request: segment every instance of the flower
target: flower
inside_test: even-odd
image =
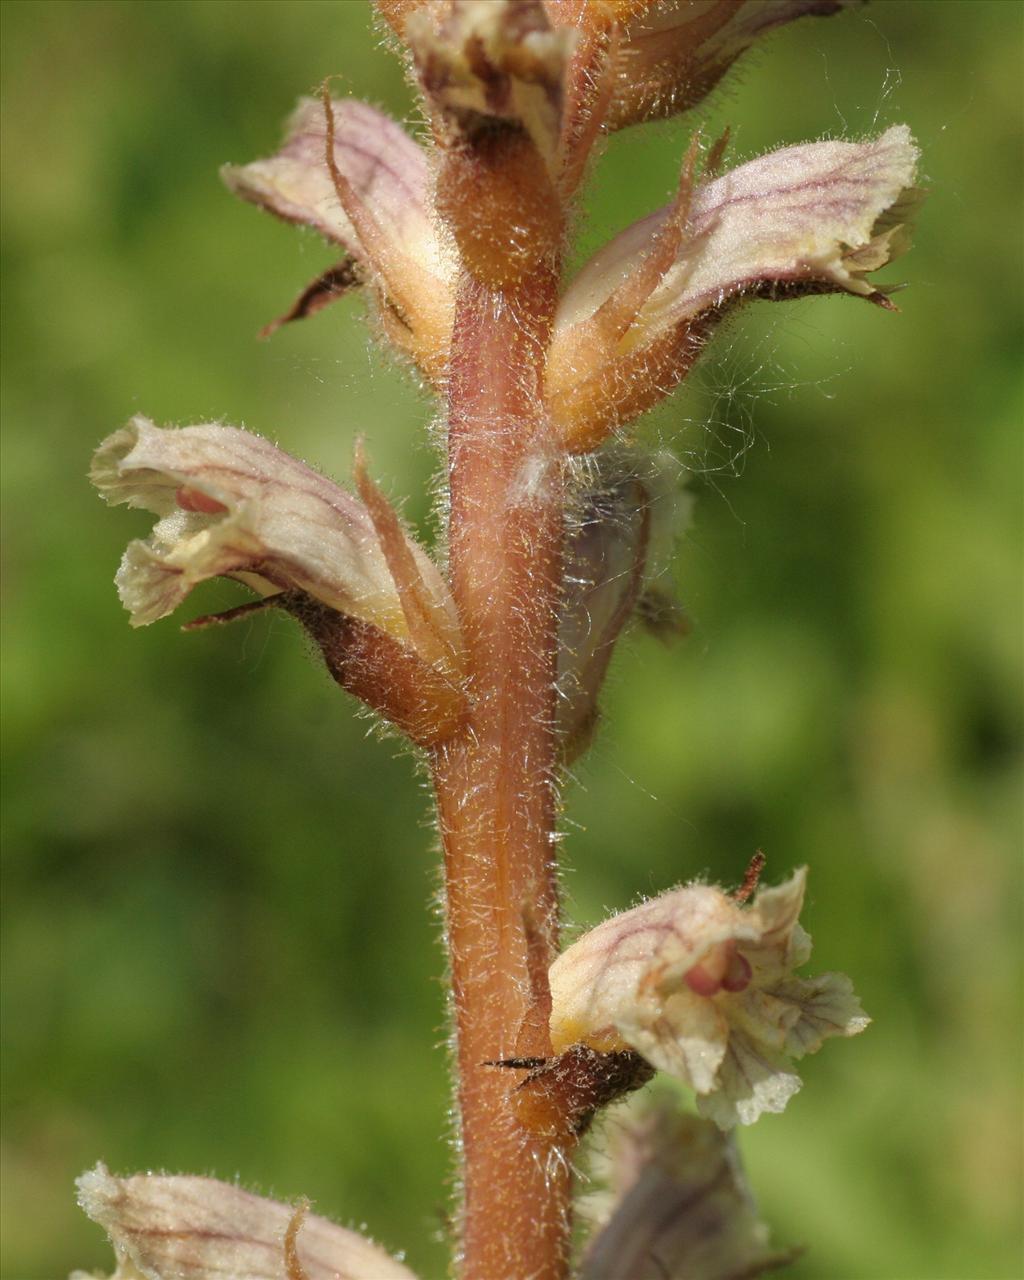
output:
[[[111,1280],[212,1280],[216,1277],[241,1277],[257,1280],[416,1280],[411,1271],[370,1240],[300,1208],[250,1194],[239,1187],[203,1177],[148,1175],[115,1177],[101,1164],[78,1179],[79,1203],[87,1215],[107,1230],[119,1265]],[[71,1280],[90,1280],[83,1272],[75,1272]]]
[[[324,304],[358,279],[367,283],[378,298],[382,323],[389,339],[414,358],[430,379],[439,381],[446,360],[453,301],[452,269],[438,237],[431,192],[432,180],[427,152],[386,115],[359,101],[301,98],[287,126],[286,142],[274,156],[242,166],[225,166],[221,172],[226,185],[239,196],[288,222],[310,227],[346,250],[347,260],[310,285],[292,311],[304,316],[314,309],[301,304],[311,292]]]
[[[240,429],[210,424],[165,431],[141,416],[100,444],[90,476],[108,502],[145,508],[160,517],[149,538],[130,543],[116,577],[119,594],[137,627],[169,615],[199,583],[216,576],[233,577],[300,618],[320,646],[337,681],[400,726],[416,741],[425,742],[450,729],[462,713],[463,695],[457,686],[463,663],[460,627],[447,586],[427,553],[404,533],[395,513],[368,476],[359,452],[355,472],[361,500],[259,437]]]
[[[551,966],[551,1036],[555,1055],[578,1042],[608,1053],[632,1047],[657,1068],[678,1077],[697,1092],[699,1112],[724,1128],[754,1122],[762,1112],[780,1112],[801,1084],[788,1061],[816,1051],[827,1037],[856,1035],[868,1024],[847,977],[834,973],[807,980],[792,975],[810,956],[810,939],[797,922],[805,892],[806,868],[778,887],[760,891],[748,907],[714,886],[695,884],[669,892],[603,922],[567,949]]]
[[[625,1277],[656,1276],[661,1280],[748,1280],[791,1262],[799,1251],[771,1249],[768,1229],[761,1220],[744,1174],[734,1135],[722,1133],[714,1124],[679,1110],[669,1095],[618,1108],[603,1131],[604,1147],[592,1157],[591,1178],[605,1189],[587,1194],[577,1208],[592,1225],[578,1280],[621,1280]]]
[[[894,126],[877,138],[860,143],[831,141],[782,148],[715,178],[693,183],[693,150],[674,203],[631,225],[595,254],[574,279],[559,303],[546,376],[545,400],[572,451],[592,450],[616,427],[637,416],[671,391],[695,360],[708,333],[728,310],[749,297],[783,299],[825,292],[845,292],[891,308],[885,290],[865,278],[900,255],[910,245],[906,229],[918,195],[913,186],[918,152],[906,126]]]
[[[264,594],[296,588],[339,611],[371,623],[401,639],[410,631],[384,549],[367,507],[343,489],[259,437],[238,428],[209,424],[166,430],[140,416],[104,441],[96,452],[90,477],[109,503],[143,507],[161,517],[149,539],[130,544],[117,577],[118,590],[135,626],[143,626],[171,613],[199,582],[218,575],[238,576]],[[422,550],[406,540],[438,619],[446,618],[450,603],[441,576]]]

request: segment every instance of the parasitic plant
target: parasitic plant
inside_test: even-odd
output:
[[[351,493],[249,432],[209,424],[166,430],[139,416],[99,447],[91,476],[107,501],[145,508],[159,517],[150,538],[128,547],[116,583],[136,626],[169,615],[203,579],[227,575],[253,589],[253,602],[188,625],[196,628],[272,607],[292,615],[314,641],[335,681],[405,736],[430,769],[443,857],[458,1142],[452,1270],[464,1280],[749,1276],[781,1263],[751,1209],[728,1130],[782,1108],[800,1085],[790,1061],[867,1025],[846,977],[795,977],[811,946],[798,921],[807,873],[759,890],[760,858],[735,893],[695,882],[620,913],[560,951],[557,834],[560,778],[594,735],[600,691],[617,639],[633,617],[665,632],[683,625],[659,578],[685,507],[675,460],[637,445],[628,427],[686,377],[721,321],[746,301],[842,292],[893,309],[874,273],[906,248],[917,152],[905,126],[859,141],[825,141],[784,148],[728,170],[725,142],[691,141],[672,202],[622,231],[566,281],[577,197],[602,135],[691,109],[760,35],[791,20],[839,12],[848,0],[379,0],[420,96],[427,127],[419,142],[371,106],[329,96],[300,101],[276,155],[223,173],[232,191],[285,220],[315,229],[339,248],[339,258],[274,325],[313,314],[352,288],[369,294],[380,333],[434,391],[445,412],[444,546],[434,555],[414,540],[373,480],[360,445]],[[398,1278],[412,1273],[367,1240],[322,1219],[208,1179],[146,1175],[117,1179],[100,1166],[79,1181],[82,1207],[111,1233],[122,1277]],[[623,1108],[606,1157],[608,1192],[582,1205],[591,1232],[573,1252],[573,1164],[581,1138],[600,1108],[644,1086],[657,1069],[692,1088],[701,1117]]]

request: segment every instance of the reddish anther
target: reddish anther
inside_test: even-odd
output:
[[[722,988],[728,992],[735,993],[745,990],[752,978],[752,969],[748,960],[740,952],[734,952],[730,958],[728,966],[722,980]]]
[[[695,994],[710,998],[722,990],[734,993],[744,990],[751,980],[752,970],[748,960],[737,951],[735,940],[715,945],[704,957],[685,974],[685,983]]]
[[[208,514],[221,514],[228,510],[227,506],[197,489],[182,486],[177,489],[175,496],[176,501],[179,507],[186,511]]]
[[[718,993],[722,985],[719,977],[701,963],[692,967],[685,975],[685,981],[687,985],[695,994],[709,998]]]

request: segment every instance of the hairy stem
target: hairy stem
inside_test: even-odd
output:
[[[558,910],[554,833],[556,809],[554,710],[557,609],[561,581],[562,473],[541,410],[540,388],[555,296],[554,274],[546,266],[512,288],[496,292],[467,275],[460,289],[455,326],[449,403],[450,531],[451,580],[469,651],[471,713],[465,730],[434,757],[434,778],[445,854],[448,944],[456,1026],[463,1191],[461,1269],[462,1280],[555,1280],[565,1274],[568,1258],[571,1137],[538,1137],[521,1128],[509,1103],[518,1075],[485,1063],[514,1055],[545,1055],[551,1051],[545,1017],[530,1016],[545,993],[531,991],[528,949],[539,945],[554,956]]]

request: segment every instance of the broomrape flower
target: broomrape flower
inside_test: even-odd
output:
[[[910,244],[906,229],[919,195],[913,185],[918,153],[906,126],[896,126],[866,142],[829,141],[782,148],[715,178],[695,179],[695,147],[683,169],[676,201],[625,229],[586,263],[560,300],[545,378],[546,403],[571,452],[586,451],[663,398],[691,368],[717,323],[741,302],[756,298],[779,300],[827,292],[845,292],[892,309],[885,290],[864,277],[898,257]]]
[[[748,907],[714,886],[695,884],[665,894],[603,922],[572,945],[550,967],[552,1010],[550,1023],[553,1049],[557,1055],[578,1042],[608,1053],[632,1048],[657,1068],[679,1078],[696,1091],[698,1111],[724,1128],[753,1123],[763,1112],[781,1112],[801,1083],[788,1061],[817,1051],[827,1037],[855,1035],[869,1024],[846,976],[835,973],[809,979],[793,975],[810,957],[811,939],[797,922],[805,893],[806,868],[780,886],[760,891]]]
[[[285,143],[276,155],[242,166],[225,165],[220,174],[233,193],[290,223],[309,227],[345,251],[345,257],[306,287],[287,314],[264,331],[272,331],[279,323],[313,314],[355,285],[365,284],[376,300],[384,334],[402,352],[410,356],[431,381],[440,381],[446,359],[453,304],[453,266],[442,250],[432,206],[429,155],[395,121],[368,105],[354,100],[320,101],[303,97],[288,122]]]
[[[116,577],[119,594],[137,627],[169,615],[200,582],[219,576],[234,578],[257,592],[262,601],[201,622],[228,620],[263,606],[280,606],[300,619],[321,649],[330,670],[341,685],[398,725],[415,741],[426,743],[449,729],[462,713],[462,696],[456,685],[462,661],[459,627],[448,589],[428,554],[404,533],[394,511],[367,475],[361,449],[356,456],[358,498],[259,437],[240,429],[208,424],[167,431],[140,416],[103,442],[94,456],[91,478],[108,502],[145,508],[160,517],[149,539],[130,543]]]

